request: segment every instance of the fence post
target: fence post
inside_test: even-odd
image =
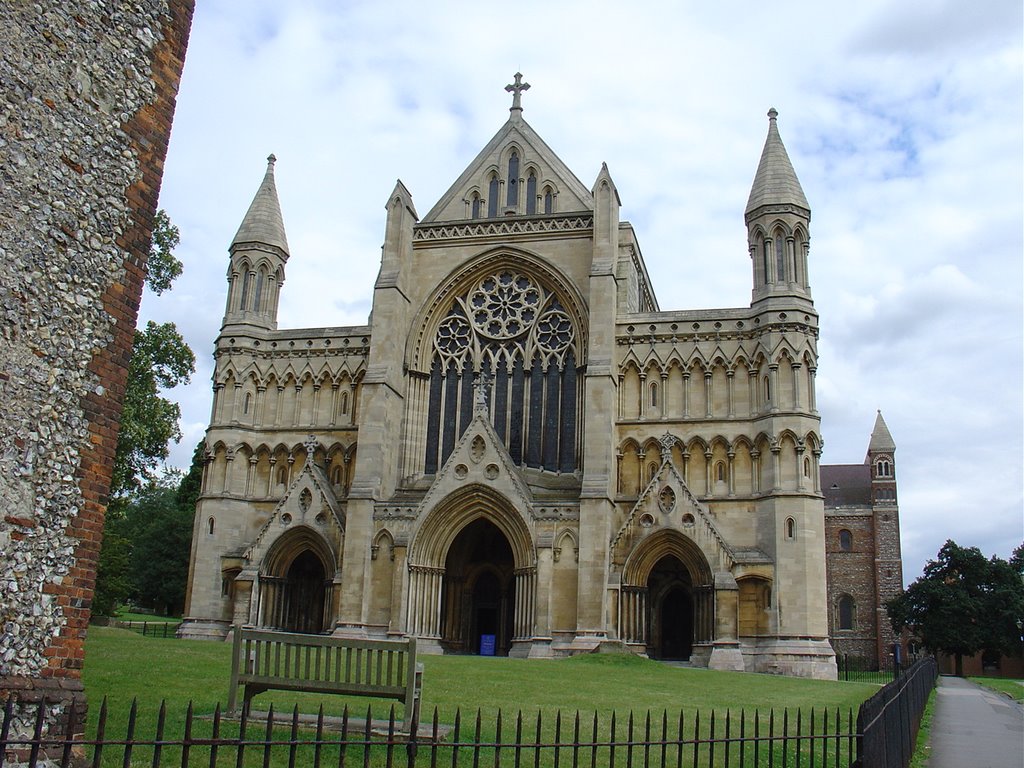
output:
[[[241,650],[241,628],[233,624],[232,629],[234,633],[233,635],[231,675],[228,702],[228,713],[232,714],[236,712],[237,693]]]

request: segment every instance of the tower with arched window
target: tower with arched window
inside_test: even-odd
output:
[[[745,214],[754,265],[753,302],[740,309],[661,309],[632,224],[620,217],[620,192],[604,163],[586,185],[523,118],[521,75],[515,78],[510,116],[422,217],[402,181],[387,198],[380,266],[367,325],[293,330],[277,328],[278,293],[289,254],[271,163],[230,249],[227,308],[216,351],[213,401],[183,636],[222,637],[239,625],[372,637],[415,635],[423,651],[553,657],[588,652],[608,642],[651,657],[685,659],[706,667],[834,677],[836,664],[828,639],[823,499],[818,473],[822,442],[815,396],[818,316],[810,297],[808,259],[810,210],[780,138],[774,109]]]
[[[892,630],[884,604],[902,590],[902,566],[895,461],[896,446],[882,414],[878,411],[864,461],[859,464],[821,466],[821,476],[825,499],[826,540],[830,638],[837,654],[846,654],[868,668],[891,661],[892,645],[902,641]]]
[[[248,327],[276,330],[280,287],[284,281],[284,268],[289,256],[289,250],[275,184],[274,169],[276,158],[270,154],[264,178],[230,246],[231,255],[227,277],[228,287],[224,319],[224,330],[236,328],[244,333]]]

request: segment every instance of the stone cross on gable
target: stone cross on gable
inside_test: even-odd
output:
[[[671,460],[671,448],[678,442],[678,438],[667,432],[660,438],[659,438],[661,457],[663,461]]]
[[[530,88],[530,84],[522,82],[522,73],[516,72],[514,78],[514,83],[506,85],[505,91],[513,93],[513,103],[510,111],[522,111],[521,100],[521,94]]]
[[[319,442],[315,435],[310,434],[304,442],[304,447],[306,451],[307,461],[312,462],[315,455],[315,451],[319,446]]]

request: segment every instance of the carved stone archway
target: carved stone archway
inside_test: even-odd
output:
[[[621,589],[619,595],[619,636],[628,644],[657,657],[688,658],[696,645],[707,645],[715,640],[715,600],[714,577],[706,557],[693,541],[677,531],[664,529],[644,539],[631,554],[624,565]],[[687,616],[678,615],[678,611],[687,611]]]
[[[517,644],[527,650],[534,633],[536,604],[536,550],[529,528],[513,504],[501,494],[481,484],[473,484],[451,494],[434,506],[416,532],[410,545],[409,562],[410,583],[407,610],[407,632],[424,640],[425,650],[445,650],[442,641],[452,650],[473,650],[467,644],[471,639],[464,630],[452,630],[468,617],[454,613],[458,608],[451,602],[469,593],[453,586],[458,579],[464,588],[472,587],[464,581],[469,577],[476,581],[483,573],[477,571],[479,557],[459,556],[460,573],[448,572],[455,562],[448,559],[456,540],[465,532],[472,538],[486,529],[505,555],[498,583],[511,607],[508,631],[509,652],[515,655]]]
[[[308,526],[300,525],[284,534],[274,542],[263,561],[257,582],[258,625],[293,632],[319,633],[328,630],[333,624],[335,557],[331,547],[323,537]]]

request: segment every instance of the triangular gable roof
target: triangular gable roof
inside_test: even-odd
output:
[[[667,432],[661,439],[662,449],[661,464],[637,500],[626,519],[610,542],[610,550],[615,557],[616,548],[622,545],[623,561],[644,536],[640,522],[641,515],[654,507],[675,520],[680,519],[688,511],[694,516],[693,530],[685,532],[698,546],[708,559],[713,572],[730,571],[736,561],[735,553],[717,527],[710,513],[691,492],[671,460],[671,448],[679,439]],[[656,503],[653,499],[656,489],[663,493],[666,487],[671,488],[674,495],[670,509],[659,499]],[[674,524],[660,527],[684,528]]]
[[[437,474],[434,482],[420,504],[417,516],[421,521],[431,509],[455,488],[474,483],[485,485],[510,499],[519,509],[527,523],[533,504],[532,493],[490,421],[487,408],[477,404],[472,419],[450,455]],[[490,469],[493,464],[499,468],[496,474]]]
[[[245,555],[252,564],[258,563],[262,556],[277,537],[269,535],[272,525],[281,522],[281,517],[285,512],[292,513],[297,511],[300,515],[294,519],[294,524],[304,524],[315,528],[313,521],[325,503],[332,513],[326,524],[335,527],[338,533],[343,535],[346,527],[346,515],[333,490],[332,484],[323,469],[309,457],[299,474],[293,481],[267,521],[262,527],[251,545],[247,548]],[[304,511],[298,501],[303,489],[319,492],[319,503],[310,504]],[[308,514],[310,520],[305,519]]]
[[[521,110],[511,112],[511,116],[421,221],[422,223],[465,219],[465,209],[463,200],[470,188],[477,186],[486,191],[486,175],[488,170],[498,165],[504,149],[511,143],[518,144],[523,151],[520,163],[521,170],[529,163],[537,164],[541,173],[541,181],[553,181],[559,189],[558,212],[594,210],[593,194],[587,188],[521,116]]]

